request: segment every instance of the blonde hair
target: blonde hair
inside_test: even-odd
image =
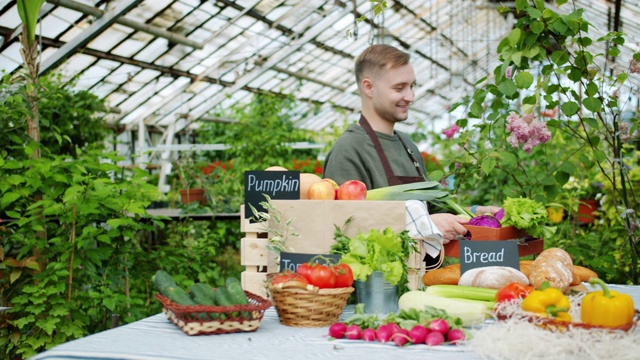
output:
[[[410,55],[392,46],[380,44],[370,46],[361,53],[355,60],[355,70],[356,80],[359,88],[365,74],[373,73],[386,68],[393,68],[406,65],[409,63]]]

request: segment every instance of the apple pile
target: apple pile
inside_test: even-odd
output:
[[[340,185],[338,185],[333,179],[325,178],[315,182],[309,186],[307,194],[308,199],[313,200],[365,200],[367,191],[366,185],[362,182],[358,180],[349,180]]]

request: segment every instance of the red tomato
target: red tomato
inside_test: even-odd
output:
[[[336,276],[336,280],[335,285],[336,288],[349,287],[353,284],[354,278],[352,270],[349,265],[345,264],[338,264],[331,267]]]
[[[293,281],[302,282],[300,283],[308,284],[309,282],[305,277],[299,274],[293,272],[289,270],[284,270],[284,271],[273,276],[270,282],[271,285]]]
[[[312,268],[317,264],[313,263],[314,264],[307,263],[303,263],[297,266],[296,273],[301,275],[305,277],[308,281],[310,284],[311,282],[311,276],[310,276]]]
[[[330,267],[326,265],[316,265],[311,269],[310,278],[310,283],[316,286],[321,289],[324,288],[334,288],[336,280],[336,275]]]

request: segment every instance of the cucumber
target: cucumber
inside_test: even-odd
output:
[[[152,277],[152,281],[158,291],[162,294],[166,296],[166,291],[171,287],[178,287],[170,274],[163,270],[158,270]]]
[[[232,277],[226,278],[226,288],[231,296],[231,300],[232,300],[234,304],[245,305],[249,303],[246,294],[242,288],[239,279]]]
[[[181,305],[196,305],[196,304],[185,290],[177,286],[173,287],[168,287],[163,294],[172,301]]]
[[[223,286],[221,286],[215,291],[217,304],[221,306],[228,306],[237,305],[233,303],[233,299],[227,288]],[[229,314],[232,317],[236,317],[238,316],[238,312],[233,312]],[[226,314],[222,314],[220,318],[224,319],[226,318]]]
[[[191,298],[197,303],[203,305],[210,305],[215,306],[216,304],[215,293],[212,288],[208,285],[203,283],[195,283],[190,287],[191,293]]]

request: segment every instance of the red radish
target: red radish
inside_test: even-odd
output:
[[[415,344],[421,344],[425,342],[427,336],[429,331],[423,326],[421,325],[416,325],[410,330],[408,335],[411,342]]]
[[[396,333],[400,328],[400,326],[396,323],[388,323],[387,326],[388,326],[390,330],[392,335]]]
[[[362,331],[362,340],[367,341],[374,341],[377,339],[376,330],[372,328],[368,328]]]
[[[392,333],[390,328],[388,324],[384,324],[386,325],[380,325],[376,331],[376,335],[378,340],[382,343],[384,343],[388,342],[393,334]]]
[[[460,329],[451,329],[447,334],[447,341],[453,344],[455,344],[459,342],[464,341],[466,337],[464,332]]]
[[[398,346],[404,346],[409,340],[409,331],[405,329],[400,328],[395,334],[393,334],[391,338],[394,343]]]
[[[425,344],[431,346],[435,346],[440,345],[444,343],[444,335],[439,332],[435,331],[431,331],[426,337]]]
[[[329,336],[336,339],[340,339],[344,337],[346,332],[347,328],[346,324],[339,322],[335,322],[337,323],[332,324],[329,329]]]
[[[360,340],[361,338],[361,328],[357,325],[349,325],[346,330],[345,335],[347,339],[354,340]]]
[[[446,335],[448,333],[449,329],[449,324],[443,319],[439,318],[431,321],[429,325],[429,329],[434,332],[438,332],[442,334],[442,335]]]

